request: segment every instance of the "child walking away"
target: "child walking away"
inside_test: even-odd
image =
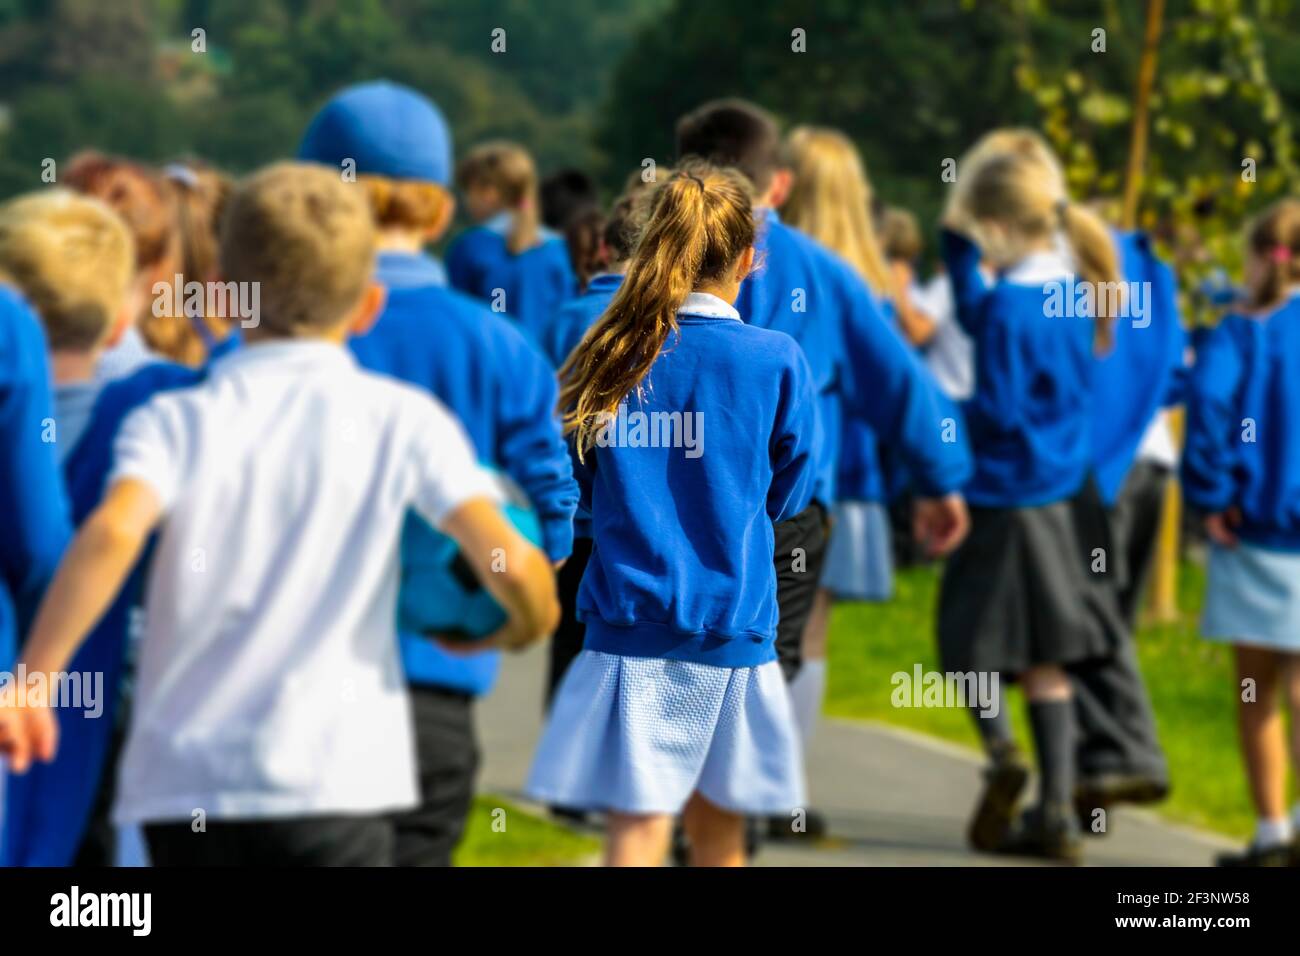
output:
[[[535,340],[543,324],[578,288],[563,237],[541,225],[536,171],[531,156],[519,146],[505,142],[489,142],[474,148],[459,164],[456,177],[472,219],[478,224],[455,239],[447,255],[448,276],[453,287],[489,302],[493,311],[507,313]]]
[[[562,307],[547,326],[542,345],[556,368],[562,367],[591,327],[604,313],[620,287],[643,223],[647,202],[644,185],[638,177],[610,211],[602,240],[610,263],[607,271],[594,276],[584,293]],[[585,627],[577,614],[578,591],[591,553],[591,520],[589,514],[579,513],[574,518],[574,541],[572,554],[557,576],[562,610],[561,624],[551,641],[546,695],[548,706],[568,666],[582,649]]]
[[[1081,852],[1073,805],[1075,732],[1068,667],[1114,654],[1123,630],[1092,608],[1098,590],[1090,571],[1094,545],[1105,542],[1105,517],[1090,478],[1089,407],[1094,350],[1105,351],[1111,338],[1109,314],[1063,319],[1050,313],[1051,302],[1075,281],[1094,283],[1118,281],[1117,258],[1107,230],[1091,213],[1064,200],[1052,170],[1019,154],[1000,154],[964,173],[968,221],[979,246],[951,230],[943,234],[943,251],[961,322],[975,344],[976,390],[966,409],[976,471],[965,492],[972,505],[972,533],[948,561],[941,584],[938,629],[944,671],[994,673],[1021,683],[1027,698],[1041,779],[1038,805],[1022,817],[1015,832],[1007,832],[1025,774],[1012,748],[1005,707],[977,721],[992,759],[988,787],[972,823],[971,838],[975,846],[1074,862]],[[979,272],[981,254],[1000,275],[988,286]]]
[[[520,647],[550,631],[557,615],[549,564],[499,515],[492,483],[478,467],[464,435],[445,411],[421,392],[358,369],[342,344],[349,331],[374,319],[383,291],[370,283],[375,232],[364,196],[327,170],[283,163],[242,183],[230,201],[221,242],[222,273],[231,281],[261,283],[262,321],[239,350],[216,361],[203,384],[156,397],[129,417],[117,438],[114,472],[103,502],[81,527],[42,605],[21,663],[53,680],[113,599],[153,528],[161,528],[147,588],[146,629],[115,814],[119,823],[143,823],[154,864],[385,865],[393,859],[390,812],[417,800],[409,706],[402,684],[394,626],[399,532],[411,507],[458,540],[472,568],[509,614],[492,643]],[[0,706],[0,747],[19,767],[53,752],[56,732],[52,710],[29,700]],[[494,549],[505,549],[506,571],[491,574]]]
[[[1300,428],[1294,413],[1300,405],[1300,202],[1285,199],[1264,212],[1247,235],[1247,273],[1251,313],[1228,315],[1199,342],[1188,395],[1188,429],[1182,472],[1187,502],[1205,512],[1211,547],[1202,631],[1208,639],[1232,643],[1236,657],[1240,741],[1258,821],[1253,841],[1243,853],[1221,857],[1221,866],[1300,865],[1300,802],[1286,814],[1287,745],[1278,698],[1287,696],[1291,714],[1290,756],[1293,773],[1300,774]]]
[[[452,216],[450,131],[436,105],[414,90],[388,82],[370,82],[345,89],[332,98],[313,119],[300,145],[299,157],[330,166],[337,174],[352,160],[379,227],[376,278],[389,292],[383,313],[370,330],[351,339],[349,346],[363,368],[393,376],[423,389],[443,403],[462,423],[481,463],[508,476],[527,498],[539,520],[543,547],[552,562],[561,563],[571,554],[577,489],[556,411],[557,386],[553,368],[509,319],[439,282],[437,264],[423,249],[442,235]],[[421,788],[420,806],[397,816],[397,864],[405,866],[449,866],[472,803],[479,754],[474,725],[474,702],[492,689],[500,666],[498,653],[452,654],[420,633],[401,634],[403,664],[413,697]],[[444,544],[423,522],[412,519],[403,537],[403,555],[417,563]]]
[[[745,814],[771,813],[802,804],[802,759],[773,644],[777,620],[772,525],[806,508],[814,479],[815,403],[810,371],[796,343],[783,334],[746,325],[731,305],[752,265],[755,224],[746,182],[737,174],[700,165],[679,170],[653,192],[647,224],[618,293],[560,372],[566,426],[580,455],[579,484],[593,523],[593,551],[579,594],[579,614],[587,626],[585,645],[558,690],[529,778],[528,793],[553,805],[608,812],[607,862],[612,865],[658,865],[668,849],[673,814],[683,813],[695,865],[743,865]]]

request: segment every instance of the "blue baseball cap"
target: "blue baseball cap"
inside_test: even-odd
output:
[[[441,112],[431,100],[410,88],[387,81],[374,81],[346,88],[328,101],[311,121],[299,147],[298,159],[339,167],[348,158],[355,161],[357,173],[431,182],[449,187],[452,177],[452,144],[450,130]]]

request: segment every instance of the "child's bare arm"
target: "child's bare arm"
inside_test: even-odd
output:
[[[40,607],[23,655],[28,671],[60,672],[118,593],[162,513],[158,499],[149,484],[130,478],[117,481],[108,491],[102,503],[82,525],[62,561]]]
[[[114,484],[97,510],[83,524],[64,557],[41,604],[21,659],[28,675],[44,672],[46,688],[54,688],[58,674],[64,670],[77,648],[113,600],[128,575],[161,513],[158,499],[149,486],[132,478]],[[48,700],[25,695],[11,704],[0,703],[0,755],[8,756],[12,771],[24,773],[33,758],[48,761],[54,758],[58,732]]]
[[[518,649],[550,634],[558,624],[560,613],[553,568],[546,555],[523,538],[504,517],[496,505],[486,498],[470,499],[445,517],[441,529],[460,544],[463,555],[487,590],[507,612],[507,622],[499,630],[474,646],[476,650],[498,647]]]

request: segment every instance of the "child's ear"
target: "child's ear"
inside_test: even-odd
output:
[[[794,175],[791,169],[782,167],[775,170],[772,176],[772,180],[766,193],[764,205],[774,209],[780,209],[788,198],[793,185]]]
[[[112,348],[118,345],[130,326],[137,311],[135,303],[136,297],[131,295],[121,306],[111,321],[103,343],[103,348]]]
[[[738,283],[743,281],[752,271],[755,257],[755,250],[752,245],[744,251],[739,259],[736,279]]]
[[[365,334],[371,329],[383,310],[386,303],[386,290],[384,286],[376,282],[369,282],[356,306],[348,323],[349,335],[360,336]]]

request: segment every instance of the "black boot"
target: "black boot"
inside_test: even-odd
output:
[[[1082,857],[1081,837],[1076,827],[1072,808],[1066,804],[1061,806],[1035,807],[1023,813],[1013,831],[998,849],[1001,854],[1045,859],[1067,864],[1078,864]]]
[[[1019,801],[1029,777],[1029,769],[1016,745],[1009,741],[990,750],[990,763],[983,773],[985,779],[984,788],[968,827],[967,836],[970,844],[976,851],[995,852],[1006,840],[1019,806]]]

